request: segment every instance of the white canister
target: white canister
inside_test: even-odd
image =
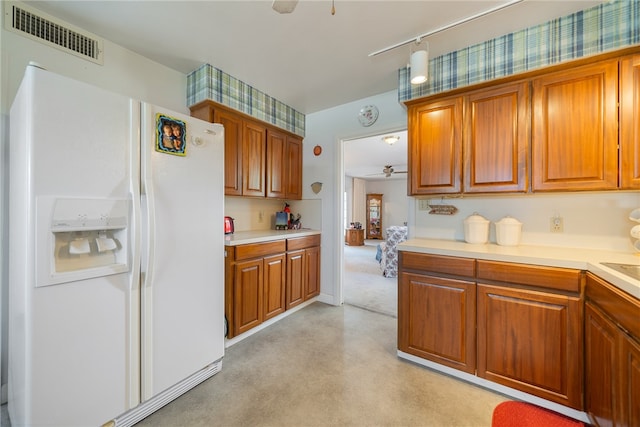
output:
[[[496,228],[496,239],[498,245],[509,246],[517,246],[520,242],[521,237],[522,223],[515,219],[509,216],[506,216],[499,221],[495,222]]]
[[[487,243],[489,234],[489,227],[490,221],[477,213],[475,213],[464,220],[464,235],[466,243],[481,244]]]

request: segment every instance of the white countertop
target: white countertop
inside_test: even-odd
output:
[[[640,265],[640,253],[617,252],[604,250],[523,245],[515,246],[501,246],[493,243],[481,244],[471,244],[459,241],[430,239],[414,238],[398,244],[398,250],[470,258],[558,267],[571,268],[590,271],[608,281],[636,298],[640,299],[640,280],[634,279],[601,264],[605,262]]]
[[[251,243],[258,243],[276,240],[291,238],[303,237],[312,235],[321,234],[321,231],[317,230],[303,228],[298,230],[265,230],[243,231],[239,231],[232,234],[225,235],[225,246],[232,246]]]

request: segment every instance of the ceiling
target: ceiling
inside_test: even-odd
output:
[[[407,171],[407,130],[402,131],[393,132],[380,135],[350,140],[344,142],[344,168],[346,176],[361,178],[367,180],[406,180],[408,174],[393,173],[387,178],[383,172],[384,165],[392,166],[395,172],[403,171]],[[382,136],[393,135],[400,137],[400,139],[392,145],[389,145],[382,140]]]
[[[292,14],[279,14],[273,10],[271,0],[253,1],[135,1],[77,1],[56,0],[52,1],[25,1],[25,3],[164,65],[187,74],[206,62],[306,114],[397,89],[397,69],[407,65],[411,47],[407,45],[373,57],[369,54],[503,4],[508,1],[461,0],[383,1],[351,1],[335,0],[335,15],[331,15],[332,0],[300,0]],[[517,4],[426,38],[429,43],[431,58],[596,5],[601,1],[561,0],[550,1],[524,0]],[[105,51],[105,62],[110,55]]]
[[[336,15],[331,15],[332,0],[300,0],[291,14],[280,14],[273,10],[271,0],[247,1],[220,1],[216,0],[180,1],[157,0],[25,1],[25,3],[186,75],[206,62],[306,114],[398,89],[398,69],[406,66],[410,53],[410,44],[370,57],[372,53],[507,3],[507,0],[495,1],[474,0],[352,1],[334,0]],[[524,0],[518,3],[426,38],[431,58],[596,5],[602,1],[562,0]],[[381,135],[345,142],[345,175],[367,179],[406,179],[406,174],[394,174],[387,178],[381,173],[385,165],[392,165],[396,171],[407,170],[407,131],[397,133],[402,139],[391,147],[381,141]],[[110,57],[106,50],[105,61]]]

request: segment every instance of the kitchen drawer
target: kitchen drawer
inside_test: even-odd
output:
[[[286,250],[286,244],[285,240],[280,240],[276,241],[239,245],[235,246],[235,261],[266,256],[271,254],[284,253]]]
[[[315,235],[303,237],[287,239],[287,251],[291,251],[296,250],[303,249],[311,247],[320,246],[321,236],[319,235]]]
[[[512,284],[525,285],[558,290],[579,293],[583,273],[579,270],[563,268],[492,261],[477,260],[477,278],[480,280],[486,280],[504,282]]]
[[[401,251],[399,252],[401,259],[400,264],[401,268],[408,270],[415,270],[454,275],[458,276],[471,277],[475,277],[475,259],[425,254],[412,252]]]

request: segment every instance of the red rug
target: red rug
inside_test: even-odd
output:
[[[523,402],[508,401],[498,404],[494,410],[492,418],[492,427],[585,427],[584,423],[554,412],[547,409]]]

